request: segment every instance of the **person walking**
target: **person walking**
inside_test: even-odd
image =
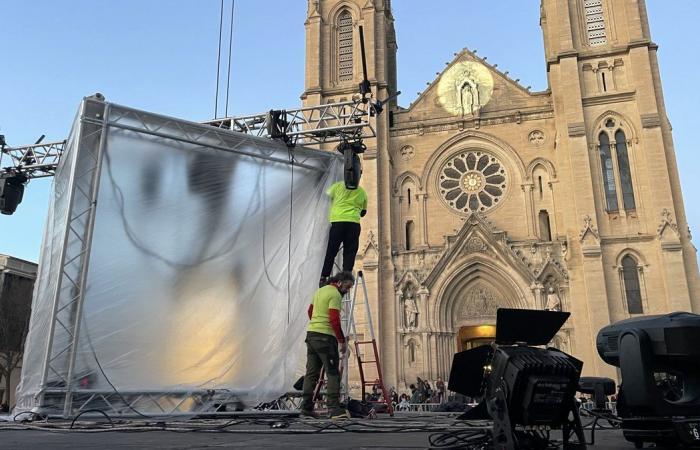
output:
[[[343,247],[343,254],[342,271],[347,272],[352,272],[359,245],[359,238],[361,229],[360,220],[367,213],[367,195],[364,189],[359,186],[355,189],[348,189],[343,181],[335,182],[326,192],[331,198],[331,204],[329,214],[329,220],[331,224],[325,258],[320,279],[319,286],[325,285],[332,271],[335,258],[342,243]]]
[[[320,376],[321,369],[324,368],[327,377],[326,396],[330,419],[345,419],[350,417],[347,411],[341,408],[339,403],[340,387],[339,363],[341,355],[345,353],[347,348],[340,321],[341,299],[354,285],[353,273],[342,271],[330,278],[328,285],[318,288],[308,309],[309,323],[306,336],[307,352],[306,373],[304,378],[301,411],[301,416],[317,417],[313,410],[313,395]]]

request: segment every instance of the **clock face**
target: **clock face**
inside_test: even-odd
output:
[[[452,65],[442,76],[438,84],[438,97],[441,105],[450,113],[454,115],[469,115],[486,105],[491,98],[494,86],[494,81],[491,73],[487,67],[480,63],[472,61],[463,61]]]

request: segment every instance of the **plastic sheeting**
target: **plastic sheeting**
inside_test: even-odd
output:
[[[210,411],[234,397],[248,405],[271,400],[290,390],[304,360],[302,351],[306,322],[306,308],[316,287],[326,245],[328,200],[324,193],[329,185],[342,177],[342,161],[332,153],[299,148],[290,151],[285,144],[86,99],[82,105],[55,179],[43,244],[16,412],[30,410],[68,415],[95,408],[117,413],[156,414]]]

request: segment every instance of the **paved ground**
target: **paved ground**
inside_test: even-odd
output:
[[[462,421],[456,421],[453,416],[423,414],[419,416],[408,415],[372,420],[353,420],[340,423],[323,420],[315,421],[277,418],[249,420],[242,419],[159,423],[131,422],[115,422],[114,426],[120,430],[115,432],[108,423],[84,422],[75,423],[73,431],[69,429],[70,422],[60,422],[21,424],[0,422],[0,449],[162,449],[271,448],[308,449],[336,448],[341,449],[431,449],[431,439],[447,431],[461,432],[463,437],[469,432]],[[626,442],[618,430],[604,430],[596,432],[596,445],[587,448],[599,450],[634,449],[632,445]],[[286,428],[275,428],[281,424]],[[160,431],[165,427],[171,431]]]

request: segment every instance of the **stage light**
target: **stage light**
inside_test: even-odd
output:
[[[570,313],[549,311],[514,309],[498,309],[497,314],[496,339],[493,346],[482,346],[455,355],[448,385],[450,390],[481,400],[481,404],[463,415],[464,419],[493,419],[493,448],[499,450],[532,449],[545,449],[551,444],[543,430],[562,429],[565,449],[586,448],[575,398],[575,394],[583,363],[569,355],[556,349],[536,347],[548,344],[568,318]],[[578,444],[570,442],[573,433],[577,435]]]
[[[367,147],[360,141],[350,142],[345,141],[338,145],[337,150],[344,155],[344,182],[347,189],[355,189],[359,186],[362,170],[359,154],[364,153]]]
[[[590,395],[594,403],[594,410],[599,411],[606,411],[609,409],[606,406],[608,396],[615,394],[616,385],[614,380],[604,377],[581,377],[579,383],[578,391],[582,393]]]
[[[601,329],[597,337],[598,353],[604,361],[620,369],[621,378],[620,391],[617,401],[617,413],[622,419],[622,426],[624,437],[640,449],[646,441],[670,446],[680,444],[689,447],[700,448],[700,345],[700,315],[678,312],[672,314],[634,318],[621,321]]]
[[[24,188],[28,178],[20,173],[12,176],[4,178],[0,178],[0,213],[6,215],[10,215],[15,212],[17,207],[21,202],[23,198]]]

